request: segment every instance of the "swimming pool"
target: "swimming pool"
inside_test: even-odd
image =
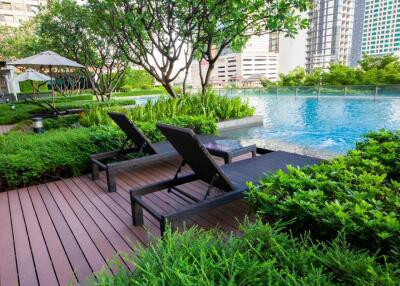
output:
[[[250,143],[255,143],[260,146],[276,149],[300,152],[306,154],[316,154],[322,157],[329,157],[344,153],[355,146],[356,142],[361,139],[362,134],[383,128],[392,129],[400,129],[400,98],[379,98],[375,100],[371,97],[318,97],[272,96],[247,96],[249,103],[256,108],[256,114],[264,116],[264,125],[224,131],[223,135]]]

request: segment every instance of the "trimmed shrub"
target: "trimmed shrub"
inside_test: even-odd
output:
[[[109,275],[105,270],[96,275],[92,281],[92,285],[183,285],[187,286],[194,285],[198,286],[207,285],[398,285],[400,278],[396,266],[391,264],[381,265],[372,257],[363,252],[349,250],[345,242],[340,238],[329,244],[321,243],[313,243],[308,236],[301,239],[294,238],[283,232],[279,226],[264,225],[260,221],[253,224],[246,223],[241,229],[243,233],[242,238],[215,231],[205,231],[194,228],[187,230],[182,233],[167,231],[165,238],[146,248],[140,246],[134,254],[125,254],[125,261],[129,261],[137,269],[131,272],[120,266],[119,272],[113,276]]]
[[[0,180],[0,189],[9,189],[21,186],[25,186],[46,181],[55,178],[74,176],[80,175],[88,171],[90,166],[89,159],[90,154],[98,153],[120,148],[121,147],[125,137],[118,127],[111,126],[96,126],[89,128],[61,129],[47,131],[44,134],[38,135],[31,133],[12,133],[0,137]],[[196,117],[185,116],[172,119],[166,119],[162,122],[183,127],[189,127],[200,133],[210,133],[212,134],[216,132],[216,122],[205,117]],[[156,128],[156,122],[137,122],[138,125],[146,135],[154,142],[162,140],[163,136]],[[65,119],[65,124],[68,124],[69,119]]]
[[[214,92],[210,91],[203,95],[198,95],[192,96],[184,95],[178,98],[163,97],[156,101],[148,101],[145,105],[130,110],[129,113],[130,118],[141,121],[154,120],[158,120],[165,117],[172,117],[182,115],[204,115],[210,117],[215,117],[218,121],[244,117],[254,115],[254,108],[249,106],[248,101],[243,101],[240,97],[232,98],[224,96],[220,96]]]
[[[353,247],[369,249],[372,253],[378,253],[400,260],[400,131],[394,132],[383,131],[368,134],[363,142],[358,143],[356,149],[343,156],[323,164],[303,169],[289,168],[288,174],[280,171],[261,180],[259,186],[250,185],[250,190],[247,194],[247,198],[258,214],[262,216],[265,221],[291,221],[287,228],[296,233],[301,234],[306,230],[310,231],[313,237],[324,240],[331,239],[342,232]]]
[[[123,112],[132,120],[136,122],[138,121],[147,122],[160,121],[182,116],[205,116],[209,118],[216,118],[217,121],[236,118],[240,118],[253,115],[255,109],[250,107],[247,102],[243,102],[241,98],[231,98],[219,96],[214,93],[210,92],[202,96],[183,96],[179,98],[161,98],[154,102],[150,101],[144,106],[140,106],[127,110],[114,106],[103,108],[101,107],[93,108],[82,114],[80,121],[83,126],[104,125],[108,125],[112,124],[112,120],[106,113],[112,111]]]
[[[16,109],[11,111],[10,105],[4,104],[0,104],[0,124],[11,124],[16,123],[20,121],[30,119],[37,114],[49,114],[51,113],[49,108],[30,102],[19,102],[15,103]],[[56,103],[56,108],[61,111],[72,109],[82,108],[86,110],[89,110],[96,107],[111,107],[118,106],[131,105],[135,104],[135,101],[127,99],[121,100],[113,100],[102,102],[95,101],[91,99],[86,101],[87,95],[83,95],[81,96],[74,96],[75,99],[71,99],[72,97],[61,98],[57,98]],[[41,99],[37,102],[47,102],[51,103],[51,100],[47,99]]]

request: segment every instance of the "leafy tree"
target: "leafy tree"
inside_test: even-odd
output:
[[[38,52],[38,39],[35,33],[37,27],[37,23],[34,19],[30,21],[24,22],[21,26],[15,27],[0,25],[0,59],[16,59],[26,57]]]
[[[337,85],[349,85],[358,84],[358,77],[357,79],[358,74],[356,69],[346,66],[346,65],[334,63],[335,64],[331,64],[328,71],[323,73],[322,76],[322,84]]]
[[[194,15],[198,15],[196,1],[142,0],[89,0],[91,7],[96,11],[98,28],[109,35],[111,40],[118,48],[122,50],[131,63],[140,66],[158,81],[173,98],[178,96],[172,85],[173,81],[177,80],[180,73],[189,69],[195,51],[190,45],[197,34],[195,27],[196,23]],[[179,63],[183,59],[183,64]]]
[[[304,12],[311,6],[311,1],[307,0],[280,0],[276,1],[254,0],[213,0],[211,1],[198,1],[201,3],[197,21],[198,25],[199,33],[198,43],[193,43],[193,47],[196,48],[196,57],[199,61],[200,71],[200,77],[203,94],[208,86],[211,74],[214,68],[216,62],[224,50],[229,47],[234,51],[240,51],[246,44],[252,35],[259,35],[278,31],[283,32],[288,36],[294,36],[299,29],[308,27],[308,21],[302,18],[299,12]],[[208,64],[204,75],[201,64],[205,60]]]
[[[109,35],[98,28],[94,13],[87,5],[78,5],[75,0],[56,0],[49,2],[48,9],[40,15],[39,35],[43,46],[57,52],[86,66],[84,73],[89,80],[96,95],[97,99],[103,101],[110,98],[111,94],[122,77],[127,65],[127,61],[122,51],[109,40]]]
[[[300,86],[305,84],[305,80],[307,75],[305,69],[301,67],[298,67],[293,70],[286,75],[282,74],[279,75],[280,79],[278,82],[279,87],[280,86]]]
[[[120,84],[122,88],[128,90],[136,88],[146,88],[150,87],[154,85],[154,79],[149,73],[144,70],[134,69],[128,68],[126,71],[124,76]]]

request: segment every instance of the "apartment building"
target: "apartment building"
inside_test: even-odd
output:
[[[46,5],[47,0],[0,0],[0,25],[5,25],[17,27],[23,22],[28,20],[34,17],[42,5]]]
[[[230,48],[225,49],[216,63],[210,79],[210,83],[215,86],[219,87],[227,86],[233,84],[237,85],[258,86],[262,79],[268,79],[274,81],[278,80],[279,64],[279,37],[276,33],[260,36],[253,36],[249,41],[245,48],[239,53],[233,52]],[[199,88],[201,85],[199,73],[201,67],[204,75],[208,65],[207,61],[202,63],[194,62],[191,67],[191,76],[193,88]]]
[[[400,0],[366,0],[365,4],[364,21],[362,37],[361,53],[376,56],[382,55],[390,53],[395,53],[400,50]]]
[[[314,0],[314,6],[309,12],[310,26],[307,34],[306,51],[306,70],[309,72],[318,67],[327,68],[331,62],[339,62],[345,64],[349,64],[350,60],[352,41],[355,4],[355,0]]]

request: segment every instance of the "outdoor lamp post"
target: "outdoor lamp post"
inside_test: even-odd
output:
[[[43,123],[43,118],[39,117],[34,117],[36,118],[32,118],[33,125],[33,129],[34,133],[40,134],[44,132]]]

